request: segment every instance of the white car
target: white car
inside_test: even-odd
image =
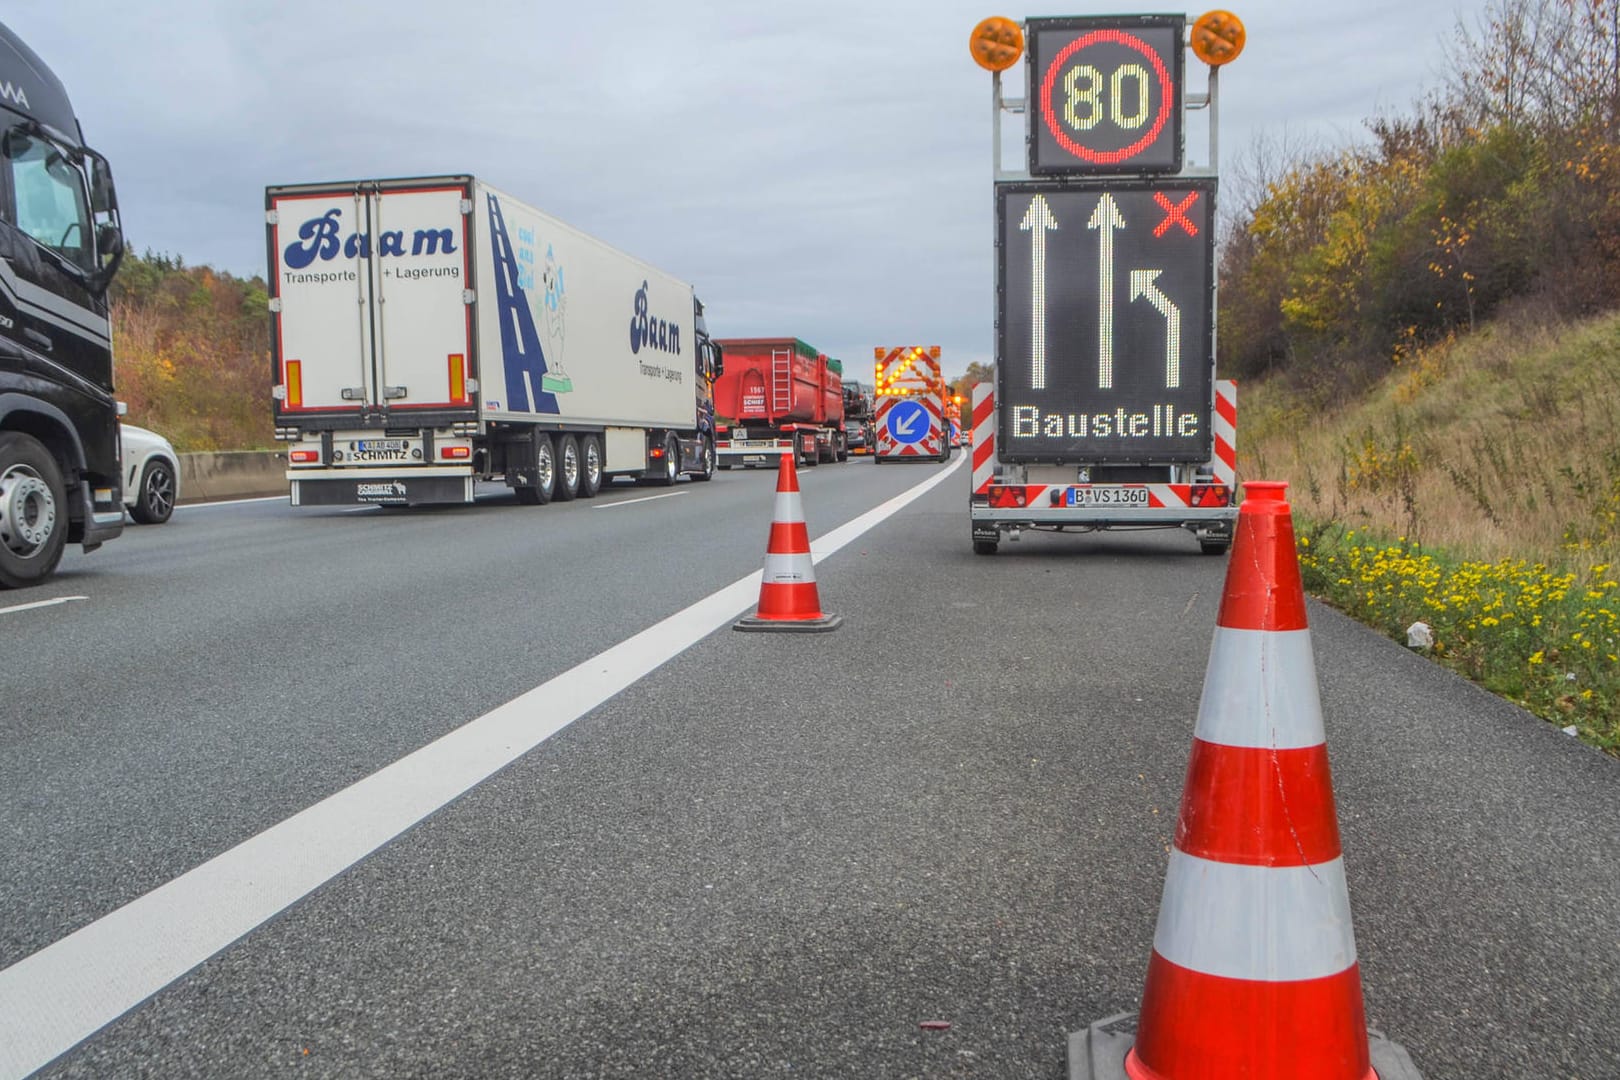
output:
[[[159,524],[168,521],[179,498],[179,458],[169,440],[151,431],[128,423],[121,423],[121,442],[124,467],[123,500],[132,518],[140,524]]]

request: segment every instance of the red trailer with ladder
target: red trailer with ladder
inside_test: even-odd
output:
[[[849,452],[845,428],[845,400],[841,362],[830,358],[797,337],[730,339],[719,342],[725,357],[725,370],[715,383],[717,449],[719,468],[776,466],[782,453],[792,451],[800,465],[847,460]]]

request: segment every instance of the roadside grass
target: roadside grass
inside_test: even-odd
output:
[[[1431,627],[1433,658],[1563,728],[1574,724],[1583,739],[1620,757],[1620,486],[1620,360],[1620,314],[1567,326],[1504,318],[1466,338],[1398,349],[1391,372],[1362,399],[1334,402],[1276,380],[1244,387],[1240,400],[1239,462],[1245,477],[1288,480],[1308,591],[1404,643],[1409,625],[1421,621]]]

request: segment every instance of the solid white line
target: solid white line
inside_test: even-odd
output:
[[[1274,982],[1322,978],[1343,972],[1357,960],[1343,857],[1312,865],[1275,867],[1223,863],[1200,858],[1172,848],[1153,948],[1166,959],[1186,969],[1226,978]]]
[[[15,1080],[37,1070],[249,932],[736,617],[756,600],[762,573],[754,572],[310,807],[0,972],[0,1080]],[[936,486],[956,470],[953,465],[812,543],[815,561],[828,557]]]
[[[228,500],[187,503],[183,502],[176,506],[176,510],[190,510],[211,507],[231,506],[273,501],[289,502],[290,496],[285,494],[275,496],[246,498]]]
[[[683,490],[607,503],[594,504],[593,509],[609,509],[665,498],[686,495],[688,491]]]
[[[89,597],[81,596],[66,596],[57,598],[0,608],[0,614],[6,614],[68,603],[74,601],[86,601]]]
[[[1200,740],[1229,746],[1271,749],[1297,749],[1318,746],[1326,741],[1309,630],[1259,631],[1216,626],[1194,733]]]

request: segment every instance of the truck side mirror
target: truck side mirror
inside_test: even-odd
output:
[[[91,210],[97,215],[114,213],[117,209],[116,194],[109,165],[105,159],[93,151],[86,151],[91,164]]]

